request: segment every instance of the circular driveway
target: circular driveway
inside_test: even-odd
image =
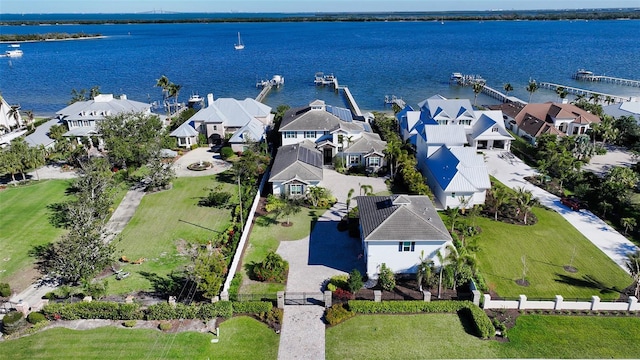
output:
[[[200,147],[187,152],[175,161],[173,166],[177,177],[191,177],[211,175],[217,174],[225,171],[231,168],[231,164],[223,160],[221,160],[219,154],[211,151],[209,147]],[[213,164],[212,168],[202,171],[194,171],[187,169],[187,166],[193,163],[197,163],[201,161],[206,161]]]

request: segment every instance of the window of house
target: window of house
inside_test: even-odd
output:
[[[344,151],[343,150],[343,145],[342,147],[341,145],[337,147],[337,151],[340,152]]]
[[[374,167],[380,166],[380,157],[370,157],[369,160],[369,166],[376,166]]]
[[[471,119],[463,119],[459,121],[459,124],[464,125],[471,125]]]
[[[355,165],[360,164],[360,156],[358,155],[353,155],[349,156],[349,162],[351,165]]]
[[[492,132],[498,132],[499,131],[498,127],[493,127],[492,130]]]
[[[314,131],[305,131],[304,134],[305,138],[316,138],[316,132]]]
[[[217,130],[217,125],[213,125],[213,129],[214,131]]]
[[[290,195],[302,195],[303,193],[303,185],[301,184],[290,184],[289,187],[289,191]]]
[[[415,242],[399,242],[399,252],[414,252],[415,250]]]
[[[284,137],[288,139],[289,138],[296,138],[296,132],[292,131],[288,131],[284,132]]]
[[[186,144],[186,139],[184,138],[178,138],[179,144],[180,145],[186,145],[187,143]]]
[[[444,119],[445,120],[437,120],[437,123],[440,125],[446,125],[448,124],[448,120]]]

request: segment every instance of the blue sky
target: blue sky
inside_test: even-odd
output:
[[[550,9],[640,7],[640,0],[419,0],[408,1],[404,0],[341,0],[254,0],[250,1],[240,0],[1,0],[0,5],[0,13],[127,13],[157,10],[183,12],[331,12],[342,11],[346,12],[385,11],[436,11],[459,10],[483,10],[502,9],[506,10],[537,9]]]

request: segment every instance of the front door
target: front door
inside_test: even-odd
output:
[[[326,165],[330,165],[332,164],[333,156],[332,148],[331,147],[323,148],[324,160],[323,164]]]

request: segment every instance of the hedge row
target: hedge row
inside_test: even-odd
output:
[[[73,320],[84,319],[96,319],[119,320],[142,319],[144,315],[138,304],[134,303],[130,304],[110,302],[82,302],[65,304],[61,303],[55,303],[46,305],[41,312],[49,319]]]
[[[245,302],[232,302],[233,309],[233,313],[238,313],[257,314],[269,312],[273,306],[271,302],[261,301],[249,301]]]
[[[478,336],[482,338],[489,338],[495,334],[495,329],[491,321],[484,311],[470,301],[438,301],[434,302],[412,301],[388,301],[376,302],[360,300],[352,300],[347,303],[350,310],[358,314],[381,314],[404,313],[459,313],[470,318],[475,325]]]
[[[42,311],[45,316],[49,319],[74,320],[81,319],[135,320],[143,320],[200,319],[206,320],[217,317],[230,318],[233,314],[233,307],[231,302],[227,301],[222,301],[215,303],[211,303],[188,305],[177,303],[174,307],[166,302],[153,305],[144,310],[140,308],[138,304],[127,304],[111,302],[97,302],[60,303],[49,304],[44,307]],[[262,310],[263,306],[258,309]]]

